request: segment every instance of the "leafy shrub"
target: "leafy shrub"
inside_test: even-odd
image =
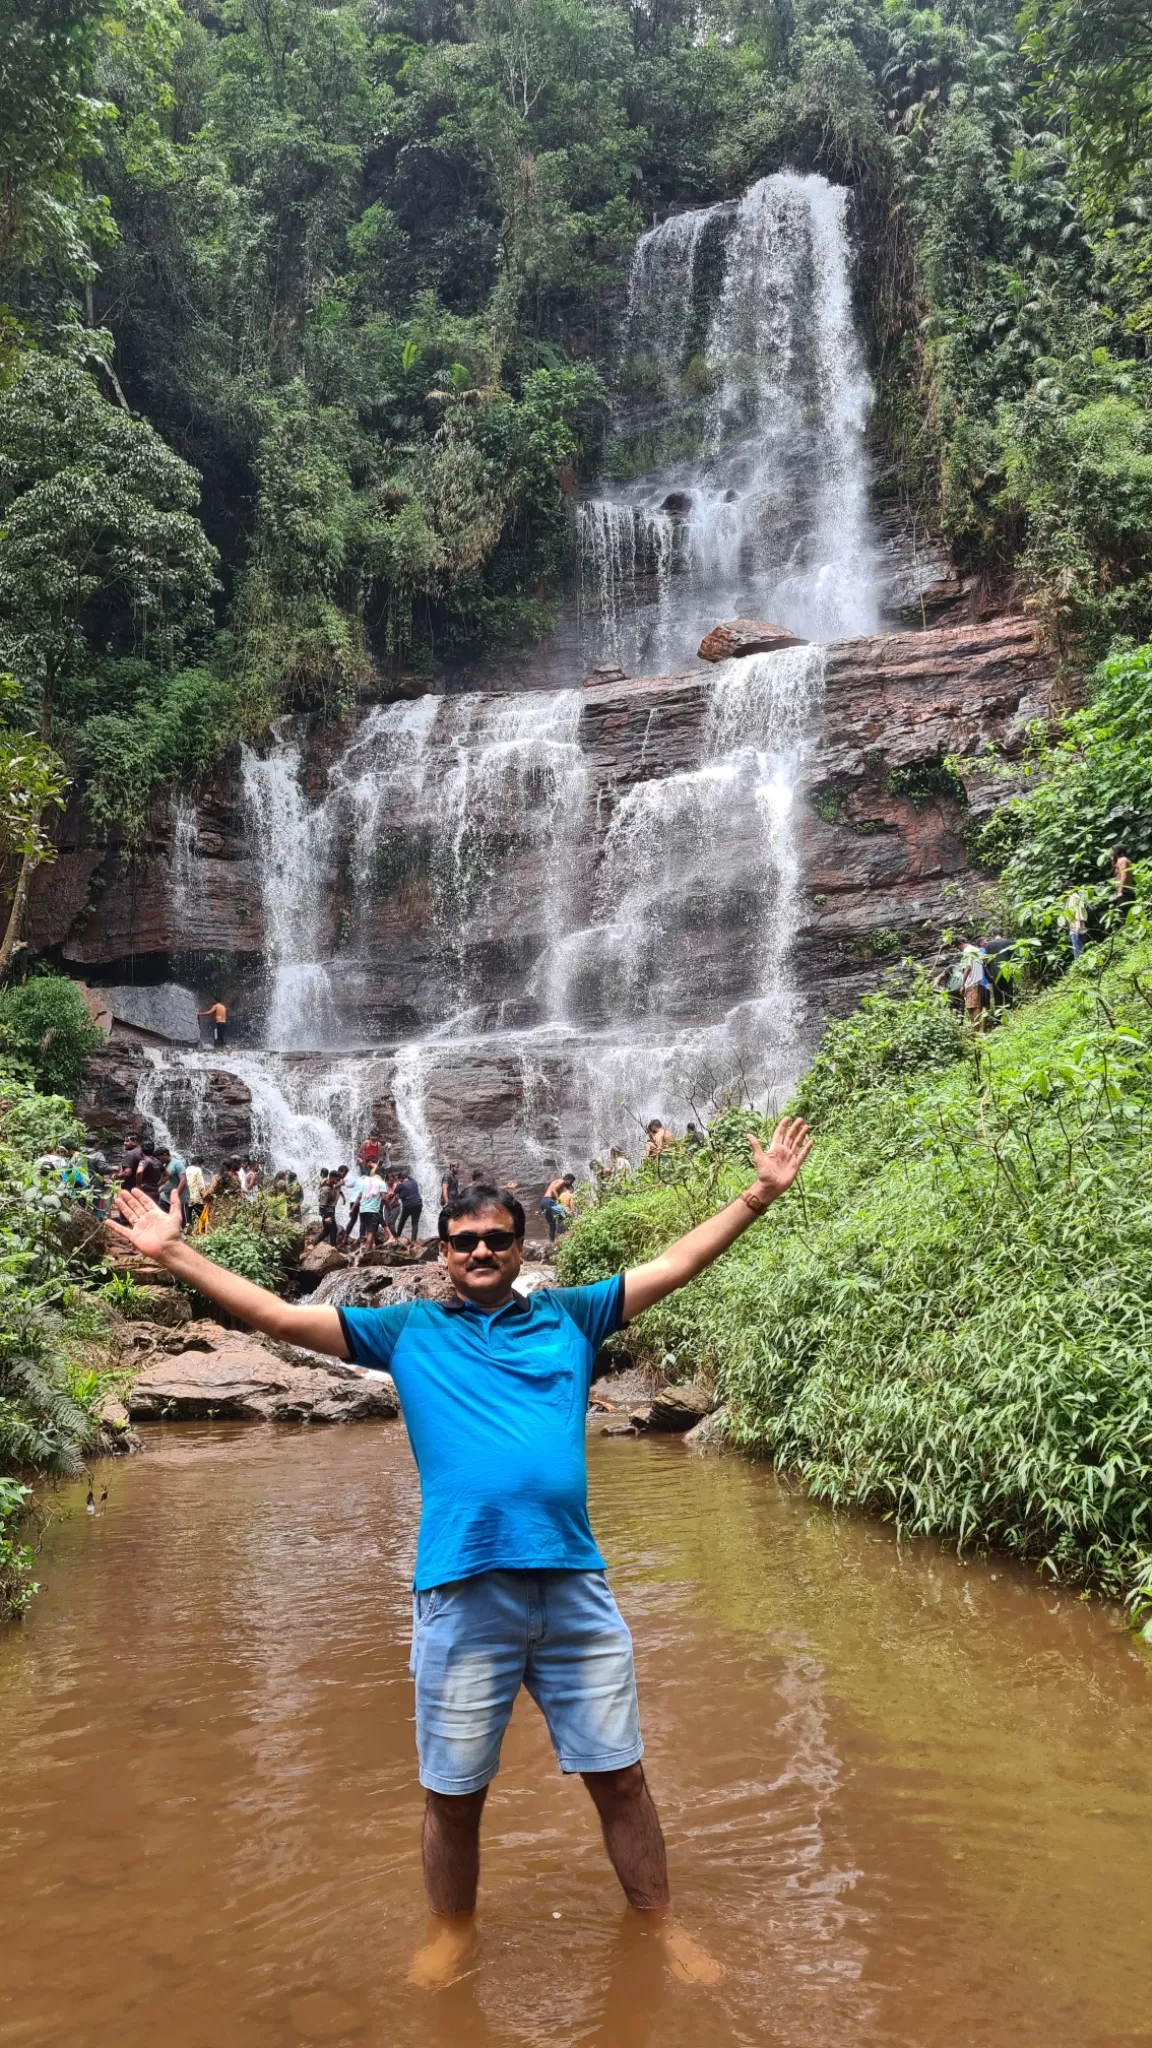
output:
[[[852,1108],[870,1089],[890,1085],[893,1077],[944,1068],[964,1058],[968,1049],[962,1028],[943,995],[932,988],[922,971],[887,975],[882,990],[863,998],[851,1016],[827,1022],[816,1055],[798,1086],[795,1099],[795,1111],[822,1128],[840,1114]]]
[[[216,1263],[262,1286],[275,1289],[281,1279],[285,1257],[300,1233],[271,1208],[270,1199],[243,1205],[224,1223],[197,1241],[197,1248]]]
[[[30,1489],[10,1479],[0,1478],[0,1621],[21,1616],[39,1589],[32,1576],[34,1561],[31,1547],[18,1540],[17,1529],[30,1497]]]
[[[1072,976],[1017,1011],[971,1059],[950,1052],[951,1021],[919,992],[884,995],[860,1018],[835,1027],[797,1098],[818,1125],[800,1200],[792,1195],[703,1276],[637,1321],[625,1341],[677,1377],[688,1370],[711,1374],[727,1404],[734,1440],[767,1453],[825,1501],[877,1510],[906,1533],[942,1535],[959,1545],[996,1545],[1039,1561],[1047,1571],[1123,1592],[1152,1552],[1152,1368],[1146,1336],[1152,1312],[1152,1218],[1145,1195],[1152,1162],[1152,945],[1123,937],[1098,980]],[[565,1278],[588,1280],[650,1255],[685,1227],[676,1188],[649,1183],[590,1212],[563,1241],[558,1258]],[[737,1190],[747,1172],[734,1163],[721,1174],[715,1203]]]
[[[1150,645],[1105,661],[1092,676],[1085,706],[1065,719],[1055,741],[1038,740],[1029,766],[1035,787],[1011,799],[986,829],[978,845],[982,858],[1003,865],[1002,884],[1014,923],[1022,931],[1038,931],[1050,923],[1053,907],[1072,884],[1091,887],[1111,878],[1111,847],[1122,843],[1133,860],[1152,858],[1152,649]]]
[[[33,1301],[13,1299],[11,1293],[2,1298],[9,1318],[0,1329],[0,1466],[37,1468],[64,1476],[75,1475],[82,1467],[81,1449],[94,1433],[89,1411],[68,1392],[65,1361],[54,1321]]]
[[[104,1041],[75,984],[66,977],[53,974],[36,974],[22,984],[0,991],[0,1050],[28,1062],[39,1087],[47,1092],[70,1096],[79,1085],[87,1058]]]

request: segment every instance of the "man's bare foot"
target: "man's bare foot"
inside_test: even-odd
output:
[[[435,1915],[430,1921],[427,1939],[412,1961],[407,1980],[417,1988],[430,1991],[445,1988],[458,1980],[464,1972],[472,1950],[475,1923],[473,1914]]]
[[[668,1918],[661,1921],[657,1931],[664,1948],[666,1960],[673,1977],[681,1983],[709,1986],[717,1984],[723,1976],[723,1968],[674,1920]]]

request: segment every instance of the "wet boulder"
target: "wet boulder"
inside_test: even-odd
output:
[[[784,627],[768,621],[740,618],[716,625],[705,637],[697,649],[698,658],[713,663],[807,644],[803,639]]]
[[[196,1325],[193,1346],[179,1351],[156,1348],[147,1358],[125,1401],[132,1421],[231,1419],[271,1422],[334,1423],[392,1418],[399,1412],[395,1388],[388,1375],[369,1378],[352,1373],[347,1366],[304,1363],[306,1353],[293,1352],[294,1364],[258,1337],[213,1326]]]
[[[314,1245],[301,1256],[296,1271],[303,1277],[318,1280],[333,1272],[345,1270],[349,1263],[347,1254],[326,1242]]]
[[[698,1383],[687,1383],[682,1385],[670,1385],[659,1390],[653,1397],[649,1408],[646,1426],[651,1432],[682,1433],[690,1430],[712,1411],[716,1404],[714,1395]]]
[[[727,1441],[728,1427],[728,1411],[724,1406],[707,1415],[685,1434],[683,1441],[688,1445],[700,1450],[718,1447]]]

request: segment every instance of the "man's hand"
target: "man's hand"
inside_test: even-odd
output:
[[[790,1187],[811,1151],[813,1142],[803,1118],[783,1118],[777,1126],[768,1149],[764,1149],[754,1134],[747,1133],[758,1183],[770,1199],[775,1199]]]
[[[802,1118],[784,1119],[778,1124],[768,1149],[763,1148],[753,1134],[747,1134],[757,1177],[755,1191],[750,1189],[668,1247],[661,1255],[625,1273],[623,1312],[627,1321],[697,1276],[737,1239],[773,1201],[790,1188],[814,1143]]]
[[[116,1198],[116,1212],[127,1219],[127,1226],[109,1218],[106,1227],[111,1236],[148,1259],[163,1265],[166,1251],[181,1241],[182,1229],[181,1207],[178,1189],[173,1189],[167,1211],[157,1205],[147,1196],[136,1190],[122,1191]]]

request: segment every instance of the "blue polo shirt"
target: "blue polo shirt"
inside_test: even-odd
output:
[[[338,1311],[349,1355],[360,1365],[392,1372],[420,1476],[422,1512],[414,1580],[419,1591],[491,1570],[602,1569],[604,1562],[592,1537],[587,1510],[585,1418],[593,1361],[602,1341],[622,1326],[624,1274],[586,1287],[538,1290],[489,1314],[459,1300],[444,1304],[416,1300],[380,1308],[343,1308]]]

